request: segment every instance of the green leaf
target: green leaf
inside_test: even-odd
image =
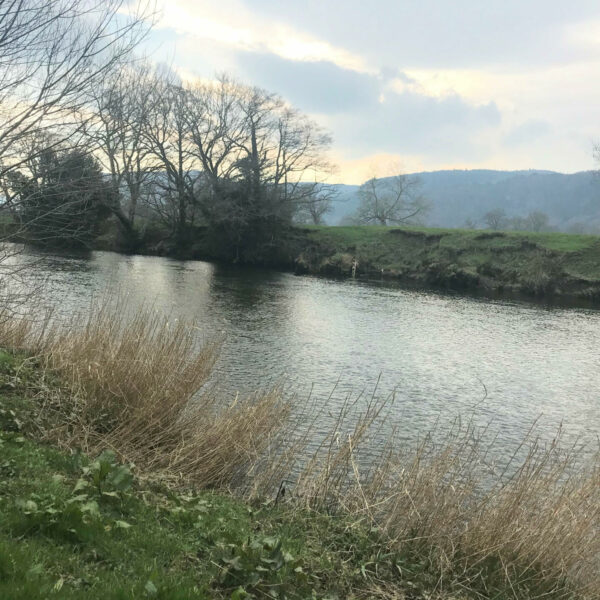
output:
[[[224,558],[223,561],[228,567],[234,570],[238,571],[242,571],[243,569],[243,565],[239,556],[237,556],[231,559]]]
[[[280,542],[278,538],[274,537],[266,537],[264,538],[263,539],[263,544],[266,549],[271,550],[275,550],[279,545],[280,547]]]
[[[85,494],[79,494],[75,496],[72,496],[74,497],[67,499],[65,503],[69,505],[76,503],[81,503],[87,500],[89,495]]]
[[[124,491],[130,488],[133,480],[133,477],[129,469],[125,465],[120,465],[112,470],[107,479],[114,488],[120,491]]]
[[[44,571],[43,566],[42,564],[38,563],[31,566],[26,573],[26,579],[29,580],[36,579],[42,575]]]
[[[127,529],[131,528],[131,524],[127,523],[126,521],[118,520],[115,523],[116,528]]]
[[[75,488],[74,486],[73,493],[74,493],[78,492],[89,487],[89,482],[88,482],[84,479],[80,478],[76,483]]]
[[[157,595],[158,594],[158,590],[157,588],[151,580],[148,580],[145,585],[144,588],[145,591],[148,596],[153,597]]]
[[[111,450],[104,450],[98,457],[95,462],[99,463],[103,463],[109,465],[109,466],[114,464],[117,462],[115,453]]]
[[[20,498],[17,502],[18,507],[26,514],[32,514],[38,512],[38,507],[37,503],[30,499],[25,501]]]
[[[82,513],[88,513],[90,516],[99,517],[100,515],[99,507],[96,501],[89,501],[82,505],[81,508]]]
[[[244,588],[240,586],[231,594],[231,600],[243,600],[250,597],[249,596],[249,595]]]

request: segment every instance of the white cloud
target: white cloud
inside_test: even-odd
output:
[[[588,20],[573,24],[566,27],[565,37],[567,42],[575,46],[582,46],[589,50],[600,50],[600,19],[596,19],[594,20]]]
[[[201,44],[202,40],[211,41],[243,51],[271,53],[288,60],[301,61],[328,61],[342,68],[362,72],[372,72],[373,70],[362,57],[275,20],[258,19],[240,3],[233,0],[227,0],[219,3],[191,0],[165,0],[160,8],[161,16],[157,28],[168,28],[196,39],[199,43],[198,49],[201,53]]]

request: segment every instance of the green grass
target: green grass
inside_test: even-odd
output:
[[[153,598],[171,600],[207,598],[329,598],[416,597],[435,586],[435,576],[428,571],[428,563],[407,547],[406,552],[390,552],[378,530],[349,516],[324,514],[300,509],[280,500],[251,505],[224,493],[176,489],[135,477],[135,466],[119,464],[109,451],[93,459],[78,452],[66,452],[40,442],[35,406],[46,400],[36,385],[39,370],[34,360],[0,350],[0,599],[27,600],[54,598],[97,600]],[[53,385],[46,376],[44,386]]]
[[[439,237],[441,244],[450,247],[465,247],[474,243],[480,245],[482,236],[490,236],[484,244],[488,246],[501,245],[506,246],[520,244],[524,239],[545,248],[565,252],[573,252],[592,248],[600,242],[600,237],[593,235],[571,234],[554,232],[550,233],[521,232],[515,231],[500,232],[477,230],[412,227],[401,228],[409,232],[418,232],[431,237]],[[363,226],[342,226],[338,227],[322,226],[307,226],[306,228],[314,238],[333,241],[347,245],[366,243],[388,240],[390,232],[397,231],[399,227]]]
[[[300,269],[315,273],[349,275],[354,261],[358,261],[358,276],[380,276],[455,289],[512,292],[536,295],[558,295],[595,301],[600,300],[600,240],[599,236],[556,233],[505,232],[473,230],[363,226],[334,227],[316,226],[304,228],[306,241],[297,261]]]
[[[312,511],[298,498],[281,497],[274,489],[272,496],[250,504],[224,491],[184,489],[170,486],[146,473],[146,478],[139,477],[135,465],[120,464],[110,450],[90,458],[74,448],[62,449],[41,442],[47,423],[42,419],[64,419],[58,408],[54,416],[48,406],[61,390],[61,379],[43,370],[35,358],[0,350],[0,598],[12,600],[71,599],[99,600],[156,598],[165,600],[266,598],[291,599],[379,598],[457,600],[532,600],[536,598],[577,600],[569,584],[549,576],[534,563],[506,566],[500,555],[489,552],[474,562],[461,551],[460,541],[441,571],[437,556],[445,554],[423,535],[418,523],[399,540],[392,540],[363,513],[348,513],[335,504]]]

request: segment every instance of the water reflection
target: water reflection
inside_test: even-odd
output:
[[[197,319],[207,337],[226,336],[215,377],[229,393],[250,391],[285,381],[288,390],[297,394],[299,404],[310,394],[315,402],[338,408],[349,393],[370,395],[381,373],[378,392],[382,397],[395,393],[395,403],[387,423],[407,439],[424,432],[440,418],[450,420],[457,414],[474,414],[478,423],[493,422],[494,429],[507,444],[517,441],[538,416],[542,434],[549,440],[562,421],[570,433],[593,440],[600,423],[599,382],[600,313],[578,309],[553,309],[511,302],[489,301],[405,290],[383,283],[375,285],[354,281],[335,281],[262,270],[240,269],[200,262],[96,252],[88,257],[37,256],[28,277],[47,278],[46,299],[65,315],[86,306],[92,297],[117,290],[126,294],[131,308],[150,302],[173,315]]]

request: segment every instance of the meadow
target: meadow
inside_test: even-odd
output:
[[[346,276],[351,275],[352,267],[356,260],[358,276],[393,279],[424,285],[471,292],[518,294],[536,297],[556,297],[585,300],[594,303],[600,299],[600,237],[591,235],[446,229],[363,226],[335,227],[316,226],[303,229],[306,241],[296,260],[296,267],[299,271]]]

